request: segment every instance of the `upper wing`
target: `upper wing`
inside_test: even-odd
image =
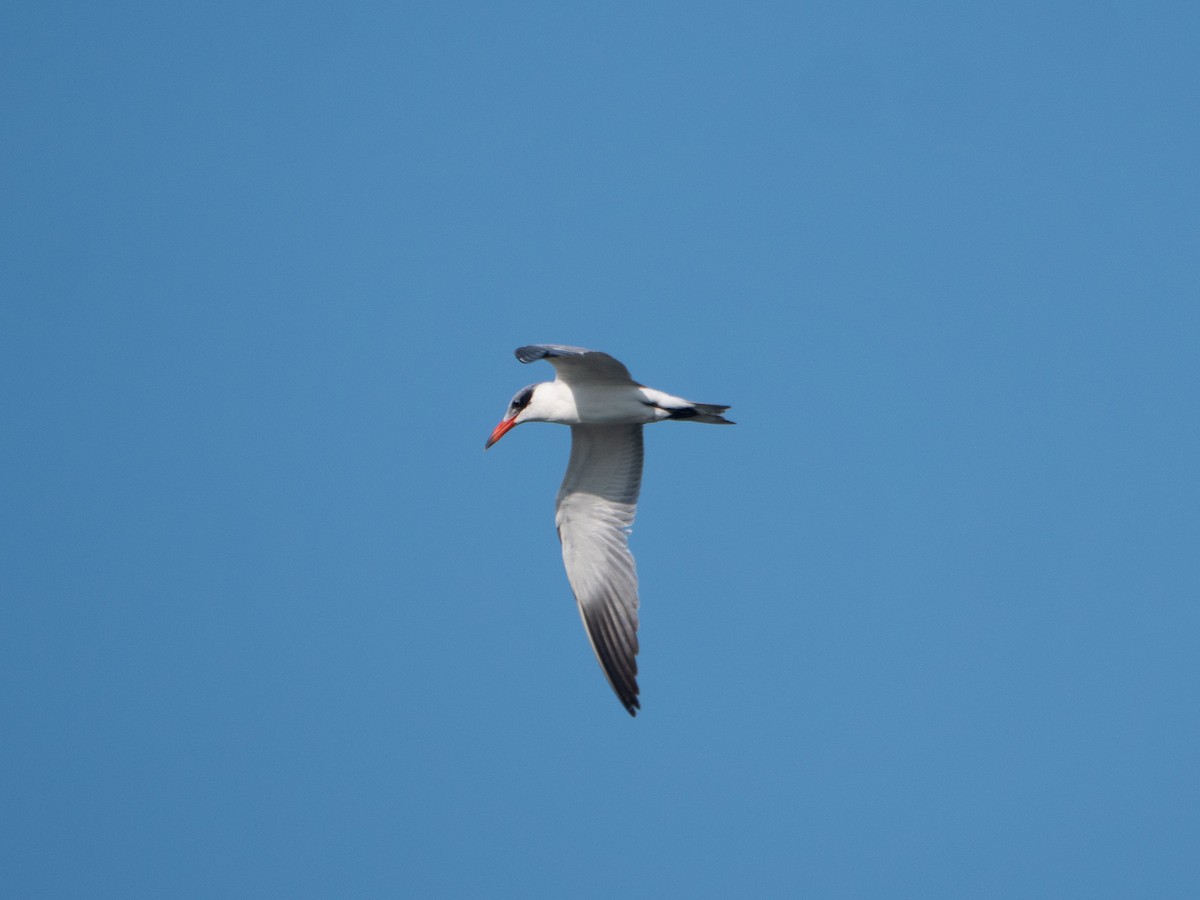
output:
[[[603,352],[561,345],[531,345],[518,348],[514,353],[521,363],[528,363],[544,358],[554,365],[557,379],[568,384],[587,381],[594,382],[634,383],[627,368],[613,357]]]
[[[557,498],[556,520],[566,571],[593,649],[614,691],[632,716],[639,707],[636,662],[638,617],[637,572],[626,540],[635,515],[643,462],[642,425],[612,425],[608,426],[572,426],[572,446],[568,468]]]

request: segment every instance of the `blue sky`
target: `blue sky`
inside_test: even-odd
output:
[[[1197,386],[1200,337],[1200,14],[1192,3],[447,4],[8,4],[0,15],[2,114],[0,540],[0,892],[9,897],[656,896],[971,897],[1195,897],[1200,889],[1200,596]],[[649,429],[643,501],[632,541],[642,582],[641,716],[626,716],[590,655],[562,569],[551,516],[569,434],[550,425],[521,427],[485,456],[481,446],[514,390],[551,372],[515,362],[513,348],[540,341],[606,349],[645,383],[700,401],[731,404],[736,429],[668,423]]]

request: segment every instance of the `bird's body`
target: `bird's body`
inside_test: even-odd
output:
[[[517,349],[516,356],[523,363],[545,358],[555,366],[556,380],[530,386],[517,393],[484,448],[489,447],[518,423],[537,421],[569,425],[572,429],[572,450],[556,504],[556,524],[562,546],[564,563],[591,645],[614,691],[632,716],[639,709],[636,660],[638,616],[637,575],[626,537],[634,520],[641,479],[643,455],[642,425],[670,419],[732,425],[722,415],[728,406],[698,404],[636,383],[622,363],[601,352],[559,345],[532,345]]]
[[[557,381],[536,385],[534,418],[527,418],[522,421],[538,421],[569,425],[648,424],[677,416],[679,412],[694,408],[695,404],[654,389],[635,384],[625,385],[602,383],[572,383]]]

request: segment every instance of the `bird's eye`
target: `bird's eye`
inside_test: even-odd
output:
[[[511,402],[511,409],[515,412],[522,410],[528,405],[531,399],[533,392],[532,388],[527,388],[517,395]]]

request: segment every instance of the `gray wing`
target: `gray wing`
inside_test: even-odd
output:
[[[635,517],[643,463],[642,425],[636,425],[572,426],[572,446],[568,468],[557,498],[556,522],[566,570],[590,643],[615,693],[632,716],[639,707],[636,657],[638,650],[638,600],[636,567],[626,539]]]
[[[603,352],[561,345],[531,345],[518,348],[515,352],[517,359],[523,363],[529,363],[544,358],[555,366],[557,379],[569,384],[583,382],[634,383],[627,368],[615,358]]]

